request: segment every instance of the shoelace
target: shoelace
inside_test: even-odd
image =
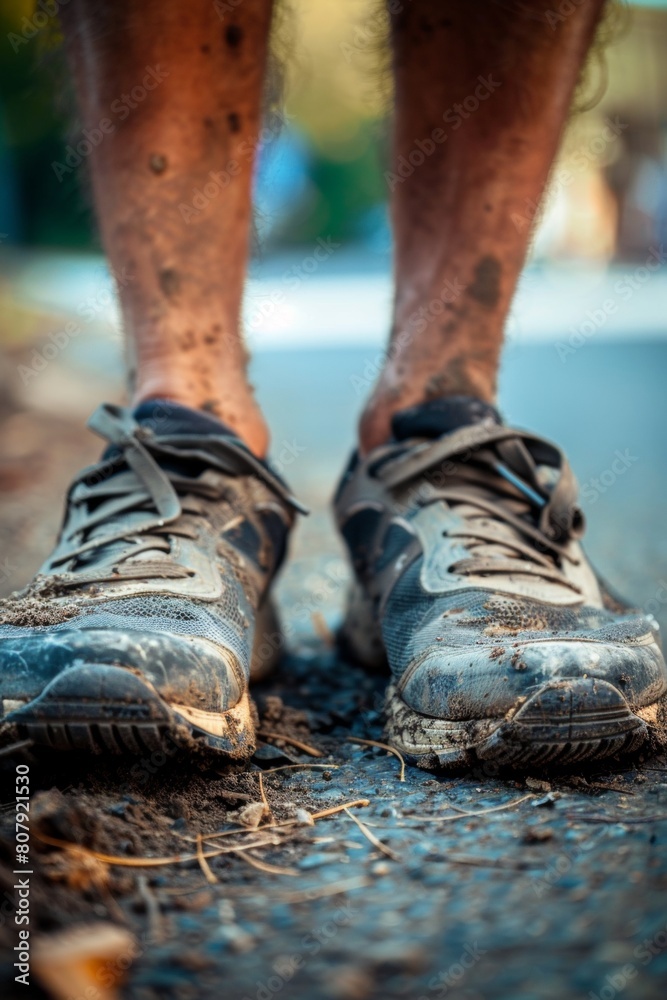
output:
[[[229,436],[174,435],[159,437],[135,421],[130,410],[104,403],[90,418],[89,427],[119,450],[116,455],[82,471],[73,484],[68,495],[67,514],[58,545],[41,571],[49,573],[75,570],[84,555],[87,563],[102,563],[100,570],[85,574],[87,582],[115,579],[190,575],[186,568],[168,564],[166,560],[144,561],[124,567],[125,561],[147,551],[170,552],[169,534],[196,538],[196,532],[186,524],[175,524],[184,512],[200,513],[194,495],[217,498],[224,487],[223,476],[254,476],[262,481],[287,505],[298,511],[307,512],[289,492],[286,486],[239,442]],[[190,460],[206,469],[201,475],[193,476],[160,467],[158,458],[176,460],[180,470]]]
[[[447,531],[447,536],[463,539],[473,554],[451,565],[451,571],[461,575],[475,575],[519,573],[531,575],[578,590],[577,586],[566,578],[560,568],[562,561],[578,562],[567,550],[567,541],[583,534],[584,520],[576,501],[576,481],[562,452],[552,444],[534,435],[493,424],[476,424],[434,441],[416,446],[392,459],[382,461],[373,472],[387,487],[394,489],[406,487],[413,481],[430,482],[429,475],[446,468],[447,483],[431,485],[421,499],[418,485],[413,498],[420,504],[443,500],[453,507],[463,519],[461,529]],[[540,466],[545,466],[558,476],[549,488],[540,476]],[[487,550],[485,554],[474,555],[481,546]]]

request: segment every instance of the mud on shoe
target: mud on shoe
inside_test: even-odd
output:
[[[254,721],[248,690],[250,675],[269,668],[267,649],[278,651],[281,643],[267,593],[282,558],[297,504],[280,478],[214,417],[165,401],[143,403],[135,412],[103,404],[88,425],[110,443],[99,463],[79,473],[68,493],[64,524],[55,550],[29,586],[0,603],[0,739],[4,745],[24,738],[56,749],[139,753],[176,746],[206,746],[234,757],[247,757],[254,750]]]
[[[336,493],[335,513],[355,570],[347,618],[339,639],[345,653],[368,666],[388,666],[391,676],[386,702],[388,740],[414,763],[429,768],[469,766],[484,761],[520,766],[551,762],[560,764],[634,751],[664,730],[667,675],[655,619],[623,604],[597,577],[579,544],[585,523],[576,502],[576,483],[566,459],[554,445],[534,435],[504,426],[494,408],[474,398],[458,397],[429,403],[395,415],[392,440],[361,460],[355,455]]]

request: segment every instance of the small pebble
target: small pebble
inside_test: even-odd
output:
[[[265,805],[261,802],[249,803],[238,811],[238,820],[244,825],[251,828],[257,828],[259,825],[265,813]]]
[[[545,792],[551,791],[551,783],[543,780],[530,777],[525,778],[525,787],[535,790]]]
[[[311,813],[307,810],[303,808],[297,808],[295,815],[298,825],[305,826],[314,826],[315,822]]]

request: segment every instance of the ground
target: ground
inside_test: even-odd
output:
[[[11,948],[13,925],[13,781],[16,762],[29,764],[32,801],[32,940],[36,947],[30,996],[87,996],[75,982],[75,954],[82,946],[70,928],[85,925],[84,944],[105,957],[103,965],[86,965],[93,997],[154,998],[367,998],[587,998],[641,1000],[662,997],[667,976],[667,755],[608,762],[574,772],[519,775],[484,771],[438,776],[407,766],[385,749],[355,741],[382,740],[382,679],[338,660],[331,638],[341,611],[347,571],[328,519],[326,502],[351,440],[358,381],[375,352],[352,349],[259,353],[253,374],[274,426],[275,452],[287,477],[314,512],[299,528],[279,597],[290,648],[278,674],[256,689],[263,735],[260,753],[246,766],[173,755],[118,762],[35,754],[2,759],[0,943]],[[664,621],[667,597],[664,518],[665,344],[587,344],[564,364],[552,346],[509,346],[503,377],[503,400],[511,418],[561,441],[585,489],[591,553],[610,579]],[[41,393],[12,377],[0,404],[4,457],[0,462],[0,572],[3,592],[26,581],[48,549],[62,511],[61,496],[71,472],[97,456],[98,443],[80,428],[93,395],[118,396],[118,378],[55,363],[41,375]],[[206,834],[201,851],[236,848],[212,858],[137,866],[136,861],[197,854],[197,834]],[[7,958],[0,971],[4,996],[25,995]],[[110,923],[130,932],[105,952],[104,927]],[[65,986],[39,993],[58,971],[64,963]],[[27,349],[14,345],[6,371],[12,373]],[[91,852],[114,856],[125,864],[103,862]],[[48,958],[49,941],[57,944],[56,959]]]

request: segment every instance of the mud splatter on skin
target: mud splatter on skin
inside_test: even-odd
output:
[[[194,333],[192,330],[188,330],[183,334],[178,337],[178,345],[181,350],[186,351],[192,350],[196,344],[196,338]]]
[[[233,24],[226,28],[224,34],[225,42],[230,48],[235,50],[239,48],[243,39],[243,29],[237,25]]]
[[[181,278],[177,271],[173,269],[165,269],[159,272],[158,278],[160,287],[165,297],[171,300],[179,294],[181,287]]]
[[[491,309],[497,306],[500,296],[500,285],[501,265],[495,257],[488,255],[481,258],[475,269],[473,282],[466,289],[467,294],[485,307]]]
[[[202,403],[200,408],[204,411],[210,413],[219,418],[220,416],[219,405],[215,400],[211,399],[207,399]]]
[[[451,320],[441,326],[441,332],[445,337],[451,334],[456,330],[458,325],[455,320]]]
[[[164,173],[168,165],[167,157],[162,154],[154,154],[150,156],[149,167],[152,172],[157,175]]]
[[[203,334],[203,343],[209,346],[221,342],[222,338],[220,336],[221,328],[220,324],[214,324],[211,329]]]
[[[467,370],[469,359],[465,357],[456,357],[447,362],[446,370],[431,376],[425,387],[424,397],[426,401],[454,394],[476,395],[478,391]]]

